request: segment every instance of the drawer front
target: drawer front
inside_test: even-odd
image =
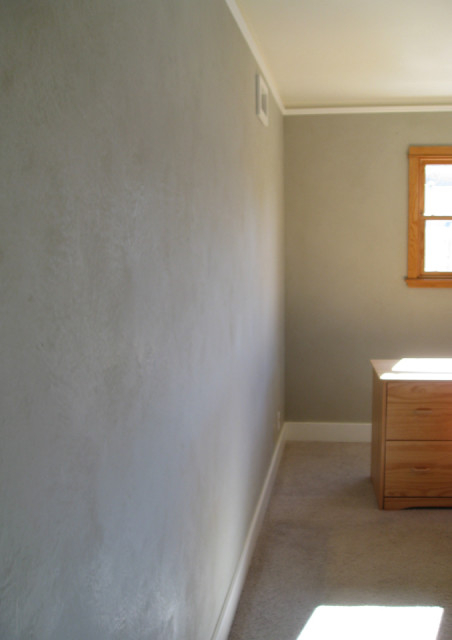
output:
[[[386,425],[387,425],[386,438],[390,440],[452,440],[452,383],[448,381],[422,382],[415,381],[413,382],[393,382],[388,385]]]
[[[452,497],[452,442],[393,442],[386,443],[385,482],[385,496],[392,497]]]
[[[408,401],[412,401],[416,399],[422,402],[431,402],[436,401],[452,403],[452,381],[390,381],[388,384],[388,399],[401,402]]]

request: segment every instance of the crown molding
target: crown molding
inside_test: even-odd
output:
[[[440,112],[452,112],[452,104],[448,105],[416,105],[394,106],[372,106],[350,107],[324,107],[302,108],[284,108],[283,112],[284,116],[322,115],[353,114],[371,114],[394,113],[417,113]]]
[[[269,68],[235,0],[224,0],[228,7],[248,46],[260,69],[283,116],[326,115],[402,113],[429,113],[452,112],[452,104],[432,105],[406,105],[384,106],[373,106],[309,107],[285,107],[281,98],[277,85]]]
[[[242,14],[235,1],[236,0],[224,0],[236,22],[243,36],[261,71],[282,114],[284,115],[285,111],[278,89],[271,72],[263,57],[249,28]]]

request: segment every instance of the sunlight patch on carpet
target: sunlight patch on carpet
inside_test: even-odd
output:
[[[316,608],[297,640],[364,640],[399,640],[404,637],[413,640],[436,640],[443,613],[443,608],[434,606],[397,607],[393,606],[329,606],[323,605]]]

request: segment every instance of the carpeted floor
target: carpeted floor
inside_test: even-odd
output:
[[[300,640],[308,635],[305,625],[317,607],[324,605],[411,607],[443,607],[443,611],[438,640],[452,640],[452,509],[415,509],[396,511],[379,511],[370,480],[370,444],[302,443],[289,442],[286,447],[262,530],[255,551],[230,635],[229,640]],[[309,638],[349,638],[350,634],[337,626],[329,635],[309,635]],[[403,640],[411,635],[402,627],[394,636]],[[420,633],[419,637],[431,640],[436,636]]]

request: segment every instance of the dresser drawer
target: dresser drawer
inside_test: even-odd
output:
[[[452,381],[436,381],[432,382],[424,381],[390,381],[387,386],[387,390],[388,400],[402,402],[415,400],[425,403],[437,401],[444,403],[450,402],[452,405]]]
[[[441,405],[437,403],[425,403],[413,402],[405,404],[392,403],[387,405],[386,440],[452,440],[452,405]]]
[[[412,381],[408,382],[395,382],[388,384],[387,399],[386,432],[386,438],[390,440],[452,440],[452,385],[450,381],[430,383],[426,382]]]
[[[407,497],[452,497],[452,442],[399,442],[394,441],[386,443],[385,468],[385,480],[384,495],[388,497],[402,496]]]

